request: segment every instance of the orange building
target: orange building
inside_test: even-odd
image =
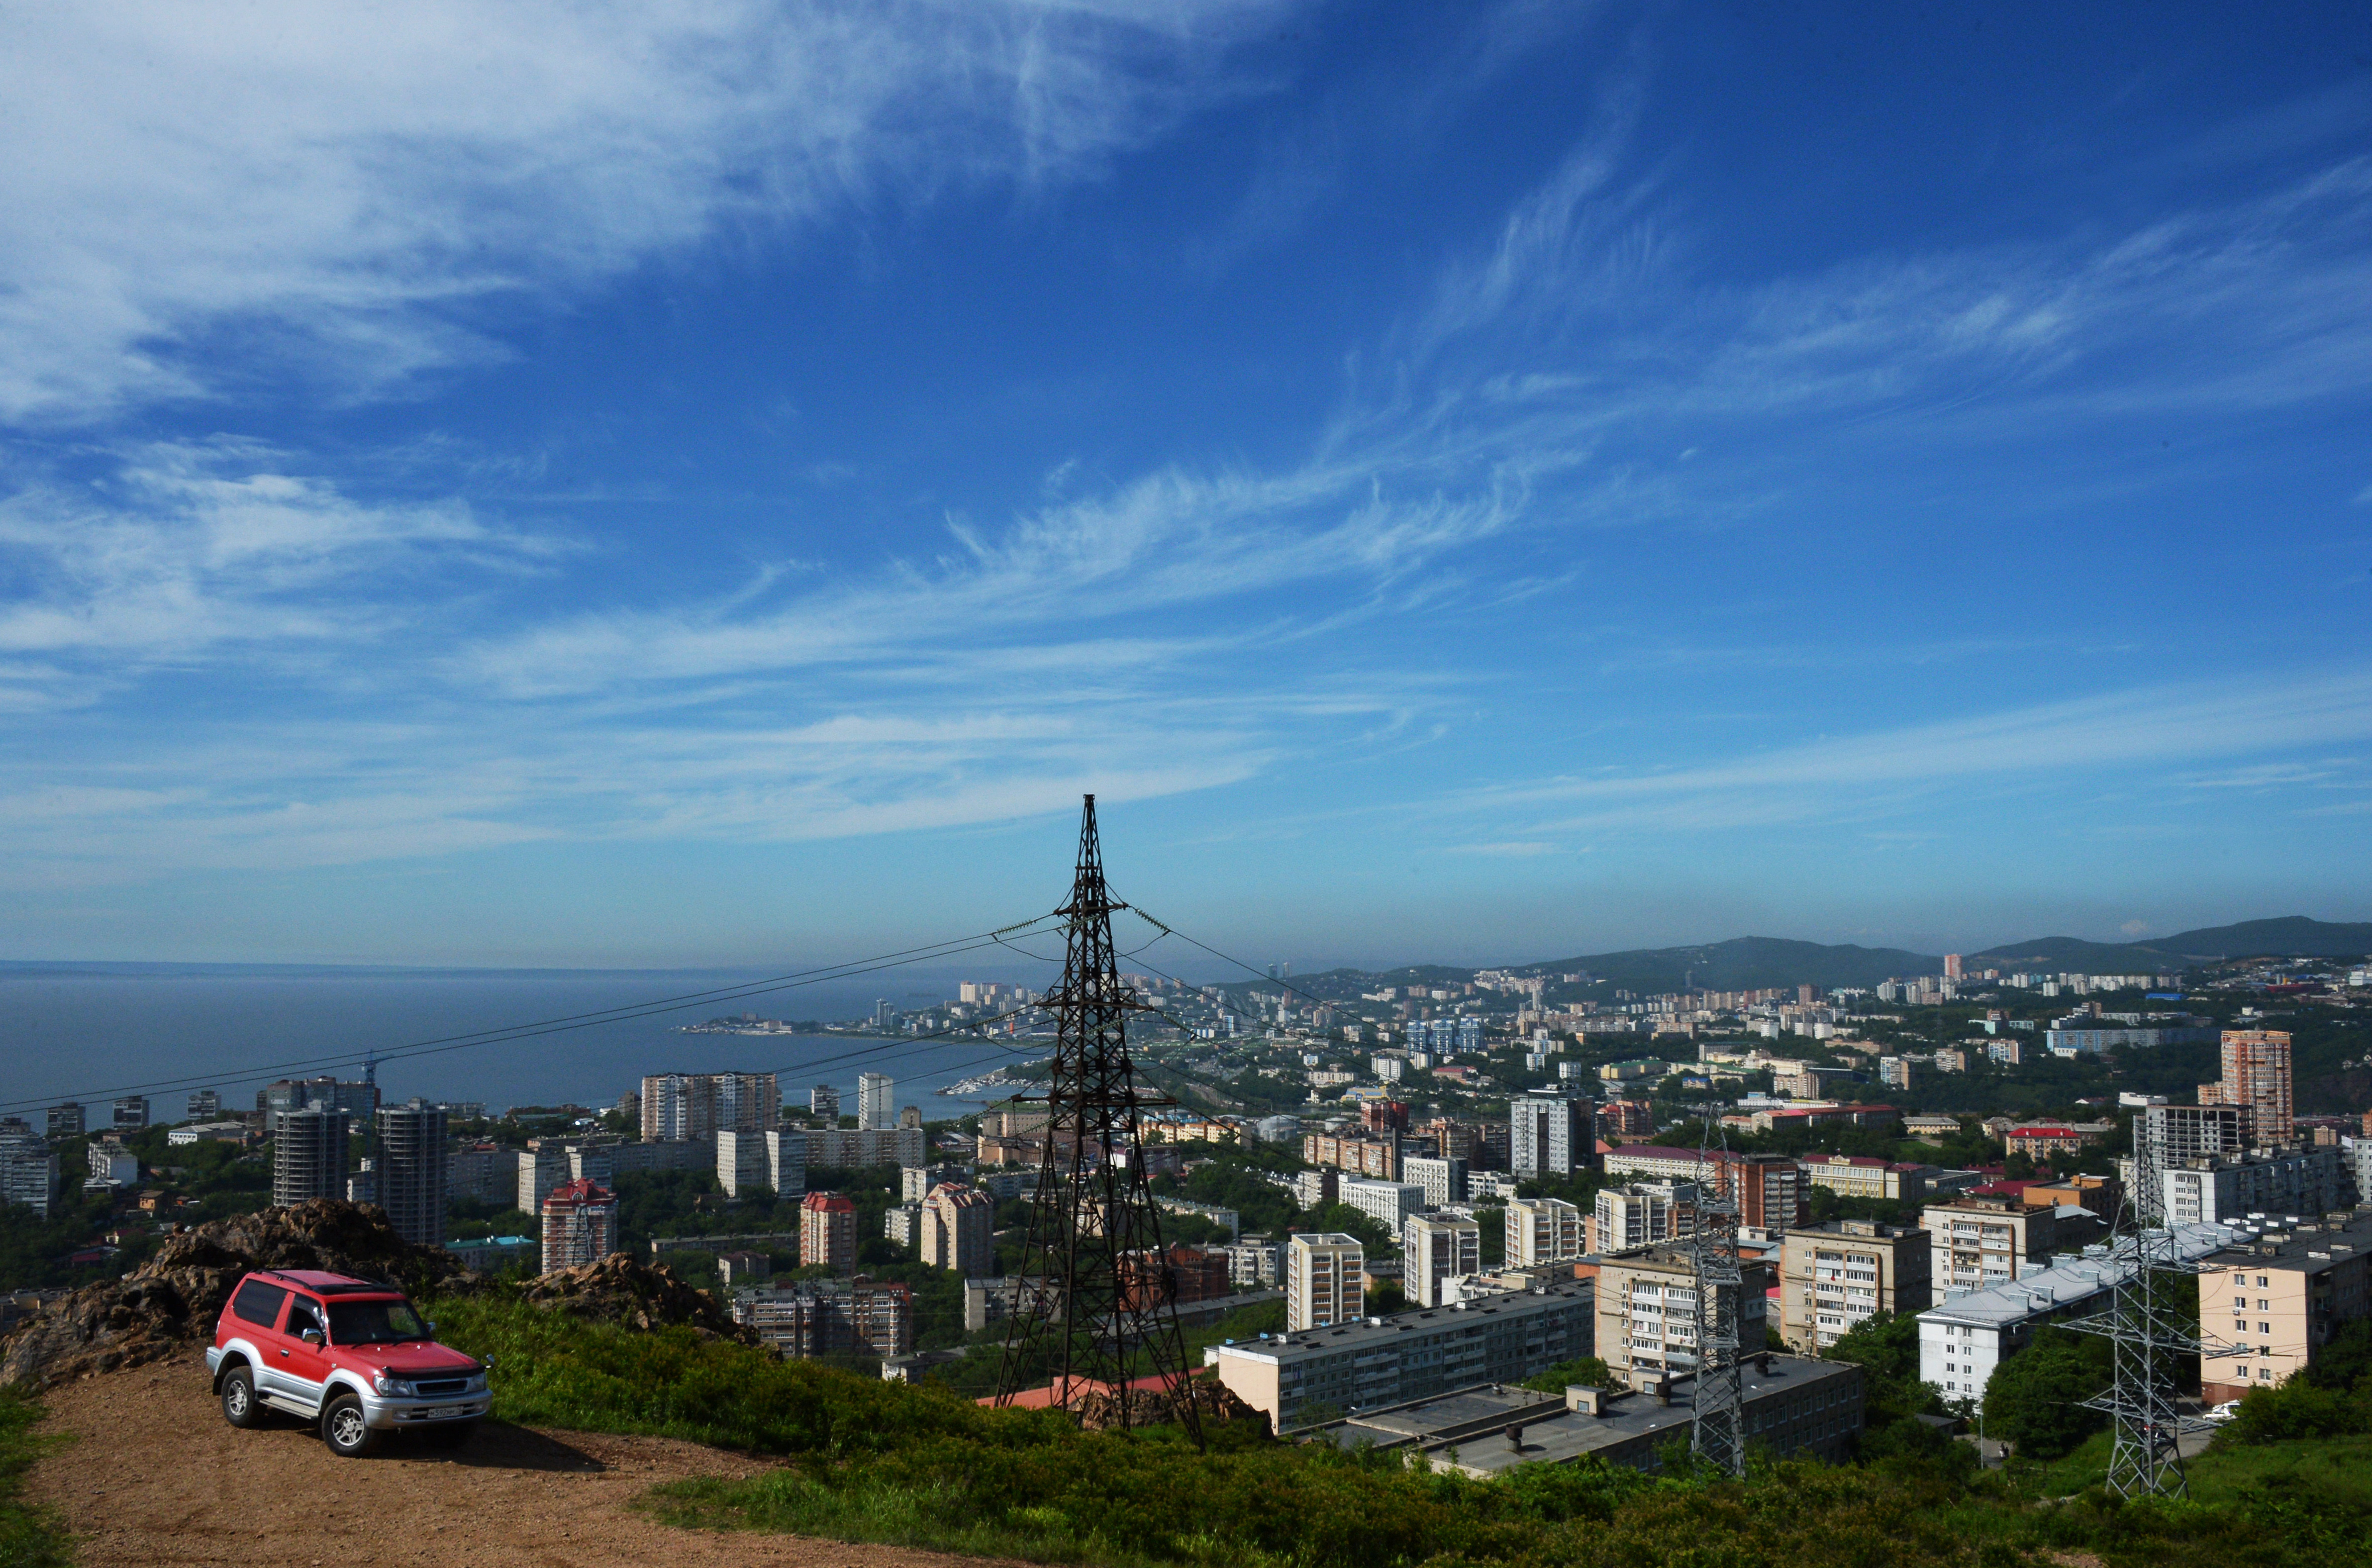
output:
[[[2199,1087],[2199,1104],[2238,1106],[2250,1111],[2250,1141],[2261,1144],[2285,1142],[2295,1133],[2291,1037],[2287,1032],[2265,1030],[2224,1030],[2222,1036],[2222,1081]]]

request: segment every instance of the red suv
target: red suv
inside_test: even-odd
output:
[[[206,1363],[227,1421],[241,1428],[259,1425],[267,1407],[319,1422],[322,1438],[333,1453],[355,1458],[368,1453],[384,1432],[419,1429],[444,1446],[459,1446],[490,1407],[487,1365],[432,1340],[434,1325],[422,1321],[406,1297],[388,1285],[319,1272],[278,1271],[247,1274],[219,1317]]]

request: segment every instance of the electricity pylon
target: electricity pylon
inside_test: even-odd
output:
[[[1128,907],[1111,900],[1104,877],[1093,795],[1086,796],[1073,889],[1067,904],[1056,912],[1067,918],[1065,967],[1061,981],[1039,1004],[1056,1019],[1057,1032],[1041,1149],[1040,1178],[1019,1264],[995,1400],[1000,1406],[1048,1377],[1061,1404],[1076,1400],[1087,1379],[1112,1385],[1118,1426],[1130,1425],[1129,1384],[1157,1376],[1180,1423],[1201,1442],[1176,1307],[1176,1276],[1163,1246],[1142,1156],[1140,1109],[1168,1100],[1138,1093],[1126,1047],[1125,1016],[1142,1006],[1118,979],[1110,912]]]
[[[1742,1273],[1738,1252],[1738,1200],[1729,1184],[1732,1175],[1725,1138],[1716,1139],[1720,1107],[1707,1106],[1697,1160],[1698,1213],[1689,1246],[1697,1301],[1697,1354],[1691,1446],[1692,1453],[1731,1475],[1743,1476],[1747,1459],[1739,1323]]]

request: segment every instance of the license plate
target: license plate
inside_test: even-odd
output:
[[[464,1413],[465,1407],[455,1406],[433,1408],[424,1412],[424,1419],[434,1420],[448,1419],[459,1416]]]

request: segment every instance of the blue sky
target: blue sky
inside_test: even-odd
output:
[[[0,35],[0,957],[728,965],[868,952],[1037,913],[1061,893],[1079,792],[1099,791],[1120,889],[1187,930],[1297,964],[1519,958],[1754,933],[1948,948],[2059,932],[2107,938],[2262,915],[2372,918],[2372,13],[2360,6],[1321,6],[1272,3],[459,6],[335,6],[18,8]]]

